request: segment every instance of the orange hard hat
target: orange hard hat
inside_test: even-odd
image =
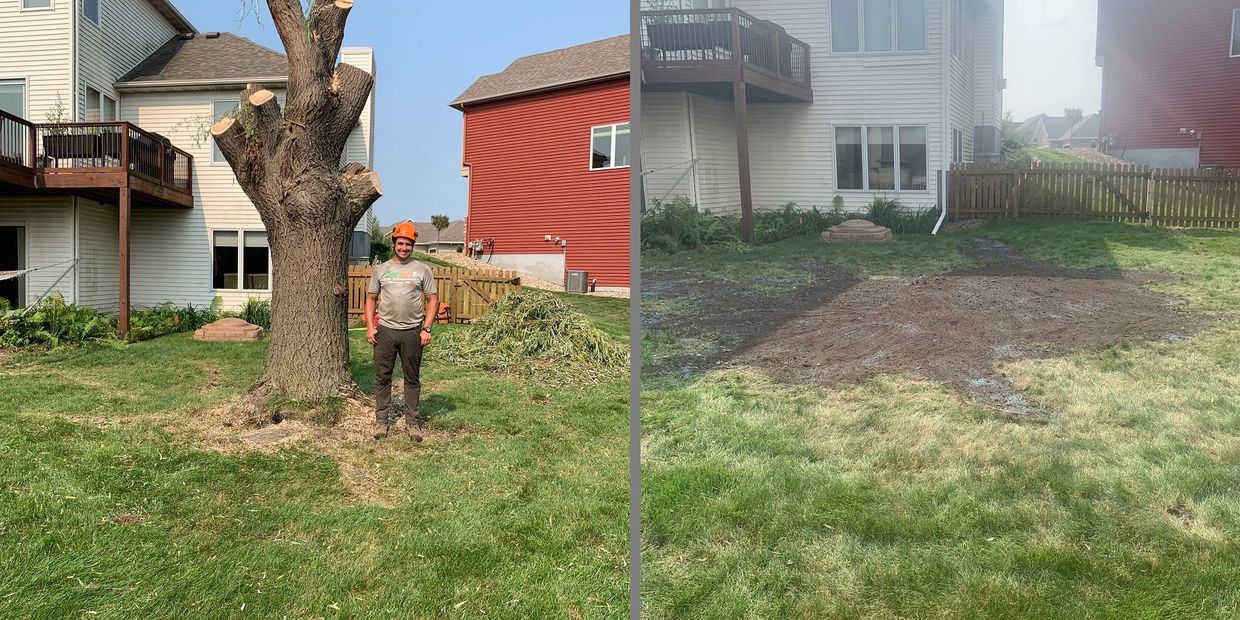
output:
[[[412,241],[416,240],[417,234],[416,228],[412,222],[408,221],[404,221],[395,225],[392,230],[391,235],[393,239],[400,237],[408,238]]]

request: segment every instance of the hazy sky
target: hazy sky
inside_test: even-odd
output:
[[[443,214],[455,218],[465,217],[466,182],[459,174],[461,160],[462,114],[447,105],[479,76],[500,71],[517,57],[624,34],[629,30],[628,0],[540,0],[536,3],[505,0],[476,0],[465,2],[426,2],[422,0],[359,0],[351,14],[346,31],[345,46],[374,47],[378,74],[376,92],[376,165],[385,194],[375,206],[376,215],[386,224],[406,218],[427,222],[432,215]],[[239,23],[238,13],[245,0],[174,0],[175,4],[200,31],[231,31],[283,52],[262,0],[263,14],[260,24],[250,17]]]
[[[375,47],[378,70],[376,133],[376,165],[386,192],[375,208],[384,224],[400,219],[428,220],[434,214],[464,217],[466,183],[459,175],[461,156],[461,114],[446,105],[479,76],[500,71],[516,57],[609,37],[629,31],[628,0],[540,0],[536,3],[489,0],[446,2],[361,0],[351,15],[345,45]],[[1065,107],[1080,107],[1087,113],[1099,109],[1101,70],[1094,65],[1096,0],[1007,0],[1005,32],[1005,106],[1019,121],[1041,112],[1060,115]],[[176,0],[177,7],[202,31],[229,30],[276,49],[283,49],[267,17],[237,21],[243,0]]]
[[[1008,86],[1004,94],[1004,109],[1012,112],[1018,121],[1040,113],[1062,115],[1063,108],[1080,107],[1086,114],[1099,111],[1101,99],[1101,69],[1095,65],[1095,47],[1097,16],[1097,0],[1007,0],[1005,18],[1005,74]]]

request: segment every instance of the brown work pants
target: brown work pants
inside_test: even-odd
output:
[[[420,396],[420,382],[419,377],[422,355],[421,334],[420,329],[398,330],[379,325],[377,329],[374,351],[376,420],[386,422],[390,414],[392,376],[396,358],[400,357],[404,381],[404,400],[407,410],[396,413],[417,416],[419,412]]]

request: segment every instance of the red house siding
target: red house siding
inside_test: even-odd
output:
[[[1098,48],[1102,56],[1103,76],[1102,109],[1103,135],[1117,135],[1114,149],[1196,148],[1197,138],[1179,134],[1180,127],[1202,132],[1200,163],[1240,169],[1240,58],[1230,58],[1233,10],[1240,8],[1240,0],[1099,0]]]
[[[590,171],[591,127],[629,122],[630,109],[628,78],[479,105],[465,108],[464,164],[470,168],[467,241],[493,238],[495,254],[560,254],[562,249],[544,240],[546,234],[568,240],[566,267],[570,270],[584,270],[603,287],[629,287],[630,263],[630,167]]]

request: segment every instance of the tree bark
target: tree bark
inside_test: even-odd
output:
[[[356,67],[336,63],[352,2],[348,0],[313,0],[305,13],[299,0],[266,0],[289,59],[289,77],[283,110],[273,92],[255,83],[242,91],[237,115],[214,124],[212,135],[267,229],[272,264],[272,322],[264,377],[255,389],[265,395],[278,394],[310,405],[357,392],[348,366],[347,309],[347,259],[353,228],[382,192],[377,174],[356,162],[341,168],[340,160],[345,144],[367,101],[374,78]]]

